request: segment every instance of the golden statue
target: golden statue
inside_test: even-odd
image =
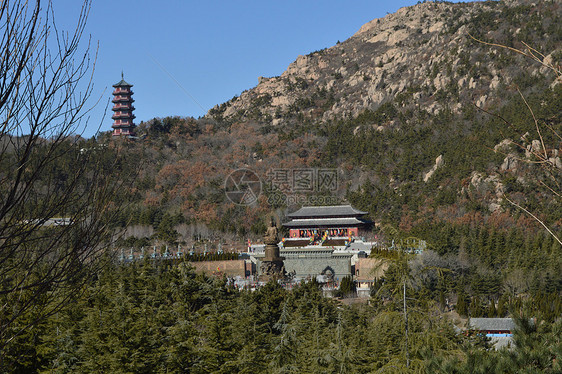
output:
[[[264,240],[265,244],[273,244],[277,245],[279,241],[278,234],[278,230],[274,220],[271,216],[270,224],[268,228],[264,237]]]

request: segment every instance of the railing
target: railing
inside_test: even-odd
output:
[[[113,102],[122,101],[127,101],[134,102],[134,101],[130,96],[126,96],[118,95],[120,96],[115,96],[113,100],[112,100]]]
[[[119,94],[122,93],[131,94],[132,96],[133,92],[133,91],[129,89],[120,89],[118,88],[113,91],[113,95]]]
[[[122,109],[132,110],[136,109],[132,106],[127,104],[117,104],[113,106],[113,110],[118,109]]]

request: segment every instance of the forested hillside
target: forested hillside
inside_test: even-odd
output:
[[[415,237],[429,242],[425,266],[446,269],[440,278],[433,276],[430,298],[441,304],[448,298],[462,316],[507,316],[507,302],[517,296],[531,303],[536,311],[553,318],[559,314],[562,266],[559,240],[562,227],[562,204],[560,196],[562,175],[562,121],[562,87],[559,68],[562,36],[559,2],[514,2],[442,3],[423,3],[366,24],[355,36],[330,48],[299,58],[279,77],[260,80],[260,85],[211,110],[204,119],[170,117],[154,119],[139,126],[137,141],[121,143],[141,165],[132,205],[123,214],[121,226],[149,227],[151,231],[127,231],[125,246],[159,244],[215,245],[228,238],[240,242],[263,235],[265,215],[275,210],[282,220],[287,211],[297,208],[271,198],[283,192],[267,184],[268,173],[275,169],[337,168],[339,187],[334,191],[314,191],[303,196],[326,194],[366,211],[375,223],[373,234],[400,243],[403,238]],[[225,177],[239,167],[251,169],[261,177],[264,188],[256,204],[248,206],[235,205],[224,194]],[[537,58],[522,55],[515,50],[532,52]]]
[[[562,166],[560,137],[562,86],[554,68],[559,66],[562,34],[559,2],[550,1],[535,3],[523,1],[460,3],[425,2],[364,25],[355,36],[328,49],[300,57],[279,77],[261,80],[260,85],[211,110],[204,119],[160,117],[139,125],[139,139],[128,145],[131,160],[142,162],[133,196],[135,203],[122,219],[122,225],[152,225],[154,235],[163,219],[166,227],[184,225],[169,241],[189,241],[193,236],[231,233],[243,238],[263,233],[263,215],[277,208],[281,218],[291,206],[270,197],[281,191],[269,188],[268,177],[273,169],[334,168],[338,170],[338,189],[325,192],[341,201],[345,200],[370,213],[371,220],[408,232],[416,227],[442,223],[491,227],[500,231],[515,227],[533,235],[541,228],[534,220],[505,200],[505,196],[539,216],[555,230],[562,228],[560,198],[554,198]],[[224,182],[229,173],[242,167],[255,171],[265,185],[257,204],[243,208],[230,202],[224,194]],[[547,161],[555,166],[549,182],[531,156],[543,139]],[[538,62],[505,48],[488,45],[483,42],[498,43],[508,47],[526,50],[525,44],[537,50]],[[97,141],[110,142],[108,134]]]
[[[450,373],[540,371],[560,372],[562,292],[562,77],[562,14],[559,1],[521,1],[463,3],[425,2],[369,22],[348,40],[298,58],[280,77],[261,78],[257,86],[210,110],[204,118],[159,117],[138,125],[135,138],[116,138],[106,131],[89,140],[68,136],[68,128],[57,138],[39,120],[37,132],[28,137],[1,132],[0,172],[2,269],[0,297],[0,370],[19,372],[273,372],[413,372]],[[323,298],[318,284],[310,282],[288,290],[273,282],[253,292],[236,290],[228,280],[197,276],[188,264],[146,260],[123,264],[115,262],[115,249],[176,246],[202,251],[245,247],[247,239],[262,239],[266,217],[273,212],[282,220],[299,205],[286,199],[288,192],[269,181],[274,170],[336,170],[335,188],[290,192],[308,203],[319,197],[369,212],[380,247],[372,253],[390,266],[372,289],[368,305],[347,306],[336,300]],[[494,352],[482,336],[458,333],[451,320],[462,326],[467,317],[510,317],[517,319],[514,350]],[[227,176],[236,169],[250,169],[260,178],[262,190],[256,201],[248,205],[234,204],[225,193]],[[427,241],[427,249],[416,255],[402,251],[411,237]],[[68,225],[46,226],[52,217],[68,218]],[[27,101],[15,101],[14,108],[26,108]]]
[[[380,370],[395,373],[418,372],[439,373],[511,373],[526,370],[533,372],[560,372],[561,346],[560,342],[561,320],[553,324],[548,320],[530,326],[525,319],[518,320],[519,329],[515,336],[516,350],[498,352],[487,350],[488,344],[482,336],[457,334],[451,323],[438,314],[434,305],[427,297],[427,283],[408,291],[408,340],[404,334],[404,316],[402,312],[401,286],[397,277],[389,277],[385,289],[384,303],[374,298],[372,306],[347,306],[323,297],[316,281],[303,284],[288,292],[273,281],[254,292],[237,290],[223,280],[211,279],[196,274],[185,264],[172,266],[152,261],[119,267],[111,266],[105,269],[74,303],[15,340],[0,367],[11,367],[14,372],[83,373],[97,372],[138,373],[188,372],[195,373],[372,373]],[[401,271],[398,266],[390,270],[396,275]]]
[[[326,195],[366,211],[375,223],[373,233],[389,241],[412,237],[428,241],[428,249],[438,254],[438,265],[449,269],[439,286],[441,294],[477,304],[471,315],[480,314],[503,296],[555,297],[562,287],[562,265],[559,260],[562,223],[561,183],[562,177],[562,89],[560,67],[562,33],[560,3],[552,1],[541,2],[511,1],[449,4],[429,2],[410,7],[364,25],[355,36],[328,49],[299,58],[279,77],[261,80],[258,86],[211,110],[206,118],[159,118],[140,124],[136,141],[114,142],[107,133],[96,141],[119,143],[139,171],[129,208],[124,211],[118,225],[129,228],[123,242],[127,247],[157,244],[200,246],[207,242],[215,250],[219,241],[245,242],[247,238],[260,238],[265,229],[264,217],[274,210],[282,219],[288,211],[296,208],[271,197],[284,193],[267,182],[272,169],[329,168],[338,169],[338,189],[300,194],[305,196]],[[257,202],[248,206],[235,205],[225,195],[225,179],[234,169],[249,168],[260,176],[264,187]],[[516,51],[535,54],[535,60]]]

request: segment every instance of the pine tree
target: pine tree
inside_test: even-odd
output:
[[[487,310],[486,315],[488,318],[494,318],[498,315],[494,300],[493,299],[489,302]]]
[[[466,295],[462,291],[458,294],[457,298],[458,298],[456,306],[456,310],[458,314],[464,317],[468,317],[468,306],[466,300]]]
[[[296,365],[296,353],[298,349],[298,342],[296,333],[296,329],[292,322],[286,302],[283,305],[281,315],[278,322],[273,327],[278,331],[279,335],[275,338],[275,342],[270,353],[267,358],[274,373],[299,373],[300,371]]]
[[[497,312],[497,316],[503,319],[506,315],[508,310],[508,304],[509,300],[508,296],[506,293],[502,294],[498,301]]]

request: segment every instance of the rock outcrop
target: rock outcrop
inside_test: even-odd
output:
[[[469,37],[481,18],[501,20],[503,7],[521,6],[519,1],[498,2],[451,3],[427,2],[399,9],[396,13],[371,21],[364,25],[349,39],[332,47],[298,57],[281,76],[268,78],[260,77],[257,86],[240,94],[237,98],[212,109],[208,114],[232,121],[251,120],[276,126],[293,123],[308,118],[318,123],[346,116],[355,116],[367,109],[374,110],[387,101],[399,101],[400,105],[423,110],[431,114],[439,114],[445,107],[457,113],[470,103],[486,109],[498,99],[493,93],[503,85],[509,85],[513,80],[512,71],[503,65],[483,65],[483,56],[492,54],[499,58],[505,51],[477,43]],[[493,31],[479,37],[493,39],[499,34],[516,34],[507,24],[490,27]],[[540,64],[533,67],[536,74],[548,74]],[[545,61],[549,64],[553,57],[547,54]]]

